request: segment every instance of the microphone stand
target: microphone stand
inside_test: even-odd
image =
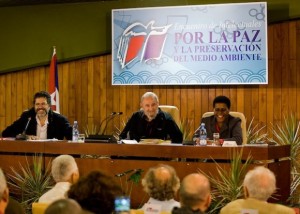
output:
[[[26,132],[29,124],[31,120],[30,116],[28,119],[28,123],[27,121],[24,131],[20,134],[19,133],[16,137],[16,140],[27,140]]]
[[[124,113],[122,112],[118,112],[116,113],[110,117],[107,121],[105,126],[101,134],[102,135],[104,135],[105,132],[108,124],[114,117],[118,115],[122,115]]]
[[[89,135],[88,139],[92,141],[103,142],[112,142],[114,140],[112,135],[104,135],[106,129],[109,122],[110,121],[117,115],[120,115],[124,113],[122,112],[112,112],[112,113],[101,121],[99,128],[97,132],[99,134],[93,135]],[[103,125],[106,120],[106,122],[105,126],[102,132],[100,133],[102,125]]]

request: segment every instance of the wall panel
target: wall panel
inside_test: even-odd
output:
[[[159,95],[160,104],[174,105],[178,107],[182,118],[192,119],[192,130],[197,128],[202,114],[207,111],[212,111],[212,102],[215,96],[223,94],[231,98],[232,104],[231,110],[244,112],[248,122],[254,117],[254,123],[268,126],[272,123],[281,123],[284,117],[291,112],[296,113],[299,120],[300,118],[300,70],[300,20],[275,24],[268,27],[269,63],[268,85],[210,86],[111,86],[111,55],[98,56],[59,64],[58,68],[59,72],[60,95],[61,113],[69,118],[70,122],[78,120],[81,131],[88,125],[91,131],[93,125],[97,125],[112,112],[123,112],[122,116],[113,120],[108,124],[107,133],[111,133],[115,130],[115,126],[120,127],[131,115],[134,111],[140,109],[140,96],[147,91],[153,91]],[[33,94],[39,90],[48,90],[48,78],[49,66],[44,66],[0,75],[1,90],[0,95],[0,105],[2,110],[0,114],[0,126],[1,130],[18,118],[23,110],[31,107]]]

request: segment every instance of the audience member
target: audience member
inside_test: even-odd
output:
[[[172,210],[172,214],[203,214],[207,210],[211,203],[210,184],[209,180],[203,175],[199,173],[194,173],[186,176],[183,180],[180,187],[179,194],[180,198],[181,208],[176,207]]]
[[[0,169],[0,214],[4,214],[7,206],[9,202],[9,192],[6,181],[5,177],[3,173],[2,169]]]
[[[180,184],[179,178],[178,178],[176,173],[173,167],[166,165],[161,164],[157,166],[150,168],[147,172],[142,180],[142,184],[146,193],[151,197],[146,204],[145,203],[142,209],[145,210],[146,206],[151,206],[151,204],[160,205],[161,207],[161,211],[165,211],[170,212],[175,206],[179,207],[180,203],[175,200],[174,199],[179,188]]]
[[[141,105],[142,110],[134,113],[131,117],[120,135],[120,139],[126,139],[129,131],[129,138],[133,140],[139,141],[142,139],[161,139],[166,140],[171,139],[172,143],[182,143],[183,137],[182,133],[170,114],[161,110],[159,107],[159,101],[157,95],[152,92],[146,92],[141,98],[140,107]]]
[[[295,213],[293,209],[282,205],[269,203],[267,201],[276,190],[276,179],[274,173],[267,168],[263,167],[264,166],[259,166],[254,169],[249,171],[245,176],[243,185],[244,189],[244,193],[245,199],[238,199],[231,202],[221,209],[221,214],[235,214],[248,213],[271,214],[269,213],[276,214],[293,214]]]
[[[230,99],[228,97],[224,96],[218,96],[214,99],[213,103],[214,115],[213,115],[209,117],[202,118],[200,124],[204,123],[206,128],[207,134],[207,138],[211,139],[212,141],[213,137],[213,133],[219,133],[220,137],[220,141],[225,141],[223,140],[232,141],[236,141],[237,145],[241,145],[243,141],[241,125],[241,119],[236,117],[234,117],[229,114],[231,105]],[[196,130],[193,138],[196,142],[198,144],[200,143],[199,134],[200,133]]]
[[[52,166],[51,170],[52,176],[54,179],[56,183],[54,187],[50,190],[40,197],[39,202],[47,203],[51,203],[56,200],[66,198],[66,193],[69,189],[71,185],[72,184],[73,184],[77,181],[79,177],[79,173],[77,165],[75,160],[72,156],[68,155],[61,155],[57,157],[52,161]]]
[[[59,199],[50,204],[45,211],[45,214],[82,214],[82,210],[80,206],[75,200],[71,199]]]
[[[86,175],[82,177],[74,184],[73,184],[68,192],[68,197],[77,201],[81,205],[82,209],[98,214],[111,214],[114,210],[114,201],[117,196],[123,196],[122,190],[118,184],[114,181],[112,177],[107,175],[100,171],[93,171]]]
[[[71,141],[72,137],[72,128],[70,124],[67,119],[63,116],[51,110],[51,99],[50,94],[44,91],[40,91],[35,94],[33,100],[33,107],[30,109],[23,112],[19,119],[18,119],[11,125],[6,128],[2,133],[2,137],[15,137],[19,134],[24,133],[28,139],[52,139],[54,138],[62,140],[65,138]]]
[[[14,199],[10,197],[9,200],[8,204],[5,211],[6,214],[25,214],[25,210],[24,209],[20,203]]]

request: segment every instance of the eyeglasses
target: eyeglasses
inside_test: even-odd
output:
[[[42,103],[35,103],[35,106],[39,107],[37,106],[42,106],[43,107],[48,105],[48,103],[44,102]]]
[[[225,112],[229,109],[225,108],[215,108],[214,111],[217,112]]]

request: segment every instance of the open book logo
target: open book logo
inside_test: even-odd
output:
[[[161,57],[164,47],[167,36],[167,32],[171,25],[169,25],[158,27],[154,27],[154,21],[150,21],[146,26],[140,23],[134,23],[125,29],[120,39],[118,51],[117,56],[122,68],[122,69],[129,64],[138,62],[145,61],[152,59],[157,59],[158,61]]]

